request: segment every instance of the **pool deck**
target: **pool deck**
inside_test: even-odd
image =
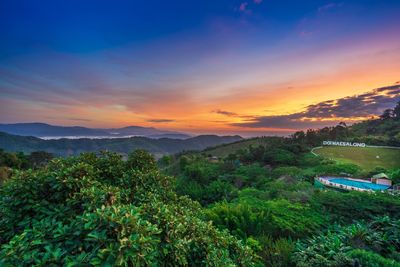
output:
[[[350,191],[370,192],[382,191],[384,190],[380,190],[366,189],[357,187],[333,182],[330,180],[337,178],[342,178],[355,181],[366,183],[371,183],[372,185],[372,182],[368,181],[367,180],[343,177],[326,177],[320,176],[322,177],[315,177],[315,179],[324,185],[330,187],[343,190]]]

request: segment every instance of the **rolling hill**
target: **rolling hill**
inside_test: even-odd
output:
[[[90,139],[86,138],[78,139],[68,139],[44,140],[36,137],[12,135],[0,132],[0,148],[9,151],[21,151],[27,153],[35,151],[45,151],[60,156],[76,155],[82,152],[97,152],[103,150],[107,150],[125,154],[137,149],[144,149],[157,156],[191,150],[202,150],[206,148],[223,144],[230,143],[242,140],[241,136],[227,136],[203,135],[182,140],[167,138],[154,139],[143,137],[117,138],[99,139]]]
[[[267,137],[257,137],[249,139],[245,139],[237,141],[238,142],[224,144],[216,146],[217,147],[211,147],[204,150],[204,153],[222,158],[223,158],[238,151],[242,149],[247,149],[251,146],[257,147],[258,146],[263,145],[261,146],[266,146],[268,145],[275,140],[280,139],[282,138],[280,137],[271,136]]]

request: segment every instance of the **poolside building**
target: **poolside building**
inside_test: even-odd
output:
[[[392,184],[392,182],[387,175],[383,173],[380,173],[375,175],[371,178],[371,182],[376,184],[383,185],[391,186]]]

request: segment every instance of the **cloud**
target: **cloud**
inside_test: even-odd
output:
[[[342,1],[341,3],[336,3],[332,2],[330,3],[329,3],[318,8],[318,12],[322,12],[330,10],[336,8],[342,7],[343,5]]]
[[[177,113],[189,106],[196,107],[196,101],[192,93],[198,88],[183,79],[178,83],[168,80],[163,76],[157,80],[149,70],[154,66],[140,67],[142,75],[126,75],[124,71],[130,67],[123,64],[111,63],[107,60],[101,59],[86,58],[82,59],[75,55],[49,52],[43,54],[43,58],[33,55],[14,60],[6,66],[0,64],[0,98],[8,98],[31,103],[22,106],[22,110],[33,115],[39,116],[39,110],[49,109],[51,113],[60,114],[60,119],[65,121],[69,119],[62,116],[61,108],[67,108],[64,114],[75,114],[80,113],[87,117],[95,110],[100,109],[104,115],[110,115],[118,112],[129,117],[129,113],[142,114],[152,117],[158,117],[158,114]],[[6,117],[6,113],[15,113],[15,107],[2,112],[0,119]],[[98,58],[104,58],[104,54],[99,54]],[[7,114],[7,117],[16,117],[12,114]],[[165,105],[165,103],[174,103],[174,105]],[[175,104],[177,98],[182,100]],[[167,65],[161,65],[167,70]],[[27,114],[19,116],[25,118]],[[125,107],[119,110],[118,107]],[[110,113],[105,112],[110,109]]]
[[[217,109],[210,112],[214,113],[230,117],[244,118],[247,119],[254,119],[255,117],[256,116],[248,115],[244,115],[229,111],[222,110],[218,109]]]
[[[175,122],[175,120],[169,119],[148,119],[147,122],[158,123],[162,123]]]
[[[250,8],[251,6],[256,7],[254,6],[259,5],[264,1],[262,0],[248,0],[250,1],[243,2],[242,1],[237,10],[242,13],[246,14],[247,15],[251,15],[253,14],[253,10]]]
[[[300,37],[304,37],[303,38],[311,36],[315,33],[314,32],[305,30],[304,30],[299,33]]]
[[[74,121],[87,122],[91,122],[92,120],[91,119],[77,118],[72,117],[70,118],[65,118],[72,121]]]
[[[240,4],[239,9],[240,11],[245,12],[247,8],[248,4],[248,2],[244,2]]]
[[[233,123],[232,125],[237,126],[255,128],[274,128],[297,129],[315,128],[337,124],[338,122],[343,121],[353,122],[357,120],[380,115],[385,109],[394,107],[397,102],[400,101],[400,85],[382,87],[366,93],[334,100],[324,101],[314,105],[310,105],[302,112],[294,113],[286,115],[264,116],[254,117],[252,121],[241,123]]]
[[[234,117],[238,116],[238,114],[234,112],[226,111],[218,109],[217,110],[213,110],[212,113],[216,113],[222,115],[228,116],[230,117]]]
[[[252,10],[249,9],[248,6],[249,8],[249,3],[247,2],[242,2],[239,7],[239,11],[247,15],[251,15],[252,14]]]
[[[223,120],[211,120],[208,122],[217,123],[221,123],[225,124],[229,123],[229,121]]]
[[[69,117],[55,116],[46,116],[47,119],[58,119],[74,121],[83,122],[90,122],[94,120],[89,119],[73,117]]]

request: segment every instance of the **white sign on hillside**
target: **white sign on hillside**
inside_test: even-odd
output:
[[[323,145],[326,146],[337,146],[354,147],[366,147],[366,144],[364,143],[351,142],[335,141],[323,141]]]

